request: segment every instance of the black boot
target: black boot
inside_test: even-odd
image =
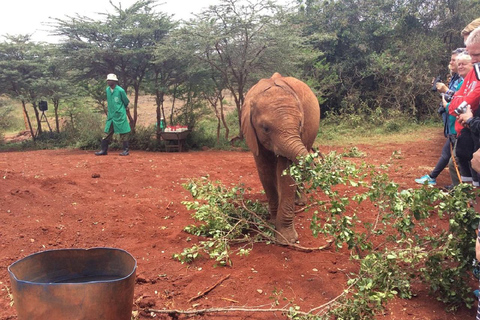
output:
[[[95,152],[95,155],[107,155],[109,141],[104,139],[102,139],[101,144],[101,151],[97,152]]]
[[[124,141],[123,143],[123,147],[124,151],[118,155],[122,156],[128,156],[129,154],[129,143],[128,141]]]

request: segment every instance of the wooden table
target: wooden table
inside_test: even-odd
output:
[[[186,139],[190,132],[190,130],[185,130],[187,131],[178,131],[162,132],[160,133],[161,137],[165,142],[165,149],[167,152],[172,151],[176,151],[180,152],[184,151],[184,144]]]

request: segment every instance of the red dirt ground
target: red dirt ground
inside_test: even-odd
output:
[[[233,256],[233,267],[214,267],[212,261],[204,259],[185,265],[173,260],[172,256],[198,240],[181,230],[192,222],[191,213],[180,203],[191,196],[181,185],[189,179],[209,175],[211,180],[220,180],[226,185],[243,183],[252,189],[253,196],[265,200],[250,152],[194,151],[176,153],[132,151],[130,156],[121,158],[115,150],[103,157],[95,157],[92,151],[70,150],[51,150],[46,151],[8,152],[0,153],[0,285],[0,320],[17,319],[16,312],[7,292],[10,287],[7,266],[30,254],[49,249],[72,248],[113,247],[125,249],[137,259],[138,264],[133,311],[140,311],[146,306],[156,309],[200,309],[212,307],[271,307],[277,292],[281,308],[289,301],[306,311],[329,301],[342,292],[346,285],[348,273],[356,271],[358,267],[348,259],[348,252],[331,249],[320,252],[305,253],[274,245],[255,244],[250,255],[245,257]],[[417,187],[413,180],[428,172],[436,162],[444,141],[442,135],[438,133],[407,144],[357,145],[360,150],[367,153],[366,161],[377,164],[386,163],[394,151],[402,152],[390,177],[404,187]],[[443,305],[430,296],[425,288],[418,287],[412,300],[396,299],[389,304],[384,314],[378,315],[376,319],[474,319],[475,310],[460,309],[455,315],[445,312]],[[255,313],[237,312],[197,315],[194,319],[287,319],[280,313]],[[301,213],[295,218],[301,246],[310,247],[322,245],[325,239],[314,239],[309,228],[311,214]],[[227,276],[231,276],[202,298],[189,303],[187,301]],[[443,171],[438,180],[440,186],[449,183],[448,171]],[[148,319],[152,316],[141,311],[138,319]],[[170,319],[169,315],[157,314],[156,319]],[[325,153],[335,148],[319,147]]]

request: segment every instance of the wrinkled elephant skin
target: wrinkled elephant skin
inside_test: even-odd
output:
[[[320,116],[320,109],[317,98],[306,84],[299,80],[292,77],[283,77],[276,72],[270,79],[262,79],[248,91],[242,110],[242,130],[248,146],[253,153],[260,179],[267,195],[270,215],[277,231],[277,241],[282,244],[295,243],[298,239],[298,235],[294,228],[295,202],[296,187],[292,178],[288,175],[282,176],[283,171],[300,156],[306,156],[311,149],[316,137],[319,128]]]

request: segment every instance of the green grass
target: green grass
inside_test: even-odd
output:
[[[321,121],[315,145],[327,145],[344,146],[360,144],[365,144],[370,145],[389,142],[392,143],[407,143],[411,141],[415,141],[427,138],[433,138],[443,131],[443,124],[439,121],[437,122],[429,121],[425,123],[420,123],[401,121],[397,121],[393,131],[391,121],[386,121],[383,125],[371,126],[364,125],[355,127],[349,124],[341,125],[327,120]]]

